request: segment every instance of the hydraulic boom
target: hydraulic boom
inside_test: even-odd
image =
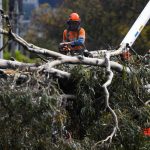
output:
[[[140,34],[142,30],[150,18],[150,1],[149,1],[139,16],[129,31],[123,40],[120,45],[122,46],[122,45],[126,46],[124,45],[129,44],[129,46],[132,46],[137,38]]]

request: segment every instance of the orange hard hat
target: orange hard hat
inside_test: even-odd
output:
[[[79,15],[76,13],[71,13],[69,17],[69,21],[80,21],[81,20]]]

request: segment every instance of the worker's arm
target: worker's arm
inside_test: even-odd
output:
[[[71,42],[70,45],[73,46],[79,46],[84,44],[85,40],[83,37],[79,37],[79,39]]]

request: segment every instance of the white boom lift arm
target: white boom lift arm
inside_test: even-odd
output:
[[[111,52],[111,56],[121,54],[124,50],[128,50],[126,46],[127,46],[127,44],[130,46],[132,46],[137,38],[140,34],[142,30],[150,18],[150,0],[149,0],[147,4],[135,22],[132,26],[128,33],[127,34],[122,41],[118,50],[114,50]],[[102,55],[101,54],[103,55],[106,51],[107,50],[99,50],[96,52],[97,51],[92,51],[90,52],[93,56],[98,54]]]
[[[150,1],[149,1],[139,16],[129,31],[123,40],[120,45],[122,46],[123,45],[129,44],[129,46],[132,46],[135,41],[140,34],[142,30],[150,18]]]

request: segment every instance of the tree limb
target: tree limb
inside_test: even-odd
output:
[[[0,59],[0,68],[3,69],[16,69],[18,68],[23,69],[27,69],[27,71],[37,71],[41,69],[41,66],[36,64],[24,63],[18,61],[14,61],[8,60]],[[54,75],[58,77],[64,77],[68,78],[70,77],[70,73],[63,71],[53,68],[47,68],[45,67],[43,71]]]

